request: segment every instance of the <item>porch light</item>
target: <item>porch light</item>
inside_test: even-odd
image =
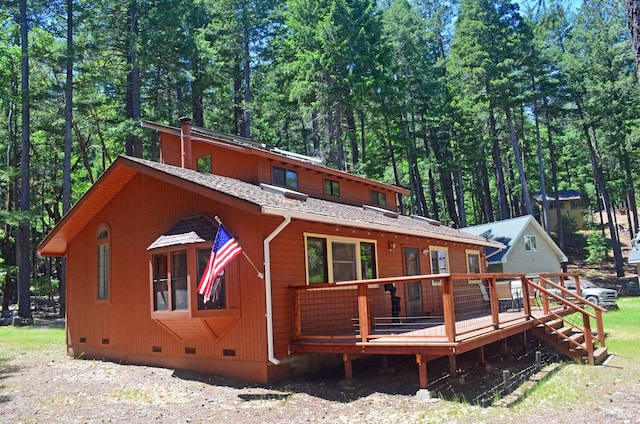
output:
[[[394,251],[396,246],[394,242],[389,242],[389,251],[393,252]]]
[[[423,248],[422,250],[422,254],[426,256],[429,254],[429,249],[427,248]]]

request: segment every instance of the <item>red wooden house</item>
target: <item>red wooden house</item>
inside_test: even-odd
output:
[[[426,384],[426,361],[475,349],[531,328],[534,315],[525,295],[524,308],[500,311],[497,294],[498,278],[485,273],[484,247],[500,244],[420,217],[402,216],[396,212],[397,196],[408,194],[406,190],[322,166],[313,159],[288,153],[241,138],[196,128],[186,119],[181,119],[181,129],[147,122],[142,124],[161,133],[161,162],[120,156],[38,247],[41,255],[67,257],[67,343],[69,355],[193,370],[262,383],[278,380],[311,367],[321,352],[343,359],[348,377],[353,356],[363,354],[416,354],[423,388]],[[217,229],[216,216],[240,243],[247,257],[238,256],[226,268],[217,300],[205,300],[196,290]],[[535,282],[523,279],[525,292]],[[490,300],[478,286],[486,283]]]

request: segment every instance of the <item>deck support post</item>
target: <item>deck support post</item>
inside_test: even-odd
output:
[[[505,359],[508,355],[508,347],[507,338],[506,338],[502,340],[501,345],[501,351],[504,358],[505,356]]]
[[[484,346],[482,346],[478,348],[478,361],[480,365],[486,365],[486,360],[485,355]]]
[[[383,369],[387,369],[389,367],[388,362],[388,355],[384,354],[385,355],[381,355],[381,366]]]
[[[427,362],[426,357],[420,354],[416,354],[416,361],[418,365],[419,375],[419,385],[420,389],[426,389],[428,380],[427,379]]]
[[[448,355],[450,374],[450,378],[457,378],[458,375],[457,370],[457,362],[456,355]]]
[[[345,379],[348,380],[352,380],[353,378],[352,360],[350,356],[347,354],[343,354],[343,357],[342,357],[344,365],[345,373]]]

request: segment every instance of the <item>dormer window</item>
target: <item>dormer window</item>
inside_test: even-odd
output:
[[[277,167],[273,167],[273,184],[288,187],[294,188],[298,188],[298,176],[297,172],[283,168]]]
[[[386,194],[375,190],[371,190],[371,203],[374,205],[386,207],[387,203]]]

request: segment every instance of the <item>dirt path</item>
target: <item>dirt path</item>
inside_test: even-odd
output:
[[[419,401],[415,395],[418,384],[415,364],[411,357],[389,360],[393,370],[380,375],[377,361],[356,362],[353,369],[358,382],[353,389],[340,385],[341,369],[289,381],[273,386],[260,386],[203,375],[156,368],[67,358],[59,346],[36,352],[3,352],[0,334],[0,389],[0,423],[7,423],[207,423],[211,422],[256,423],[502,423],[507,422],[540,423],[542,415],[547,422],[614,423],[640,423],[640,366],[631,358],[614,358],[607,367],[591,367],[572,364],[565,365],[545,383],[542,389],[509,408],[475,406],[461,401],[499,384],[503,369],[529,361],[523,346],[509,358],[490,355],[490,367],[479,367],[469,358],[460,359],[462,379],[446,379],[446,360],[428,363],[432,392],[442,391],[442,398],[434,401]]]

